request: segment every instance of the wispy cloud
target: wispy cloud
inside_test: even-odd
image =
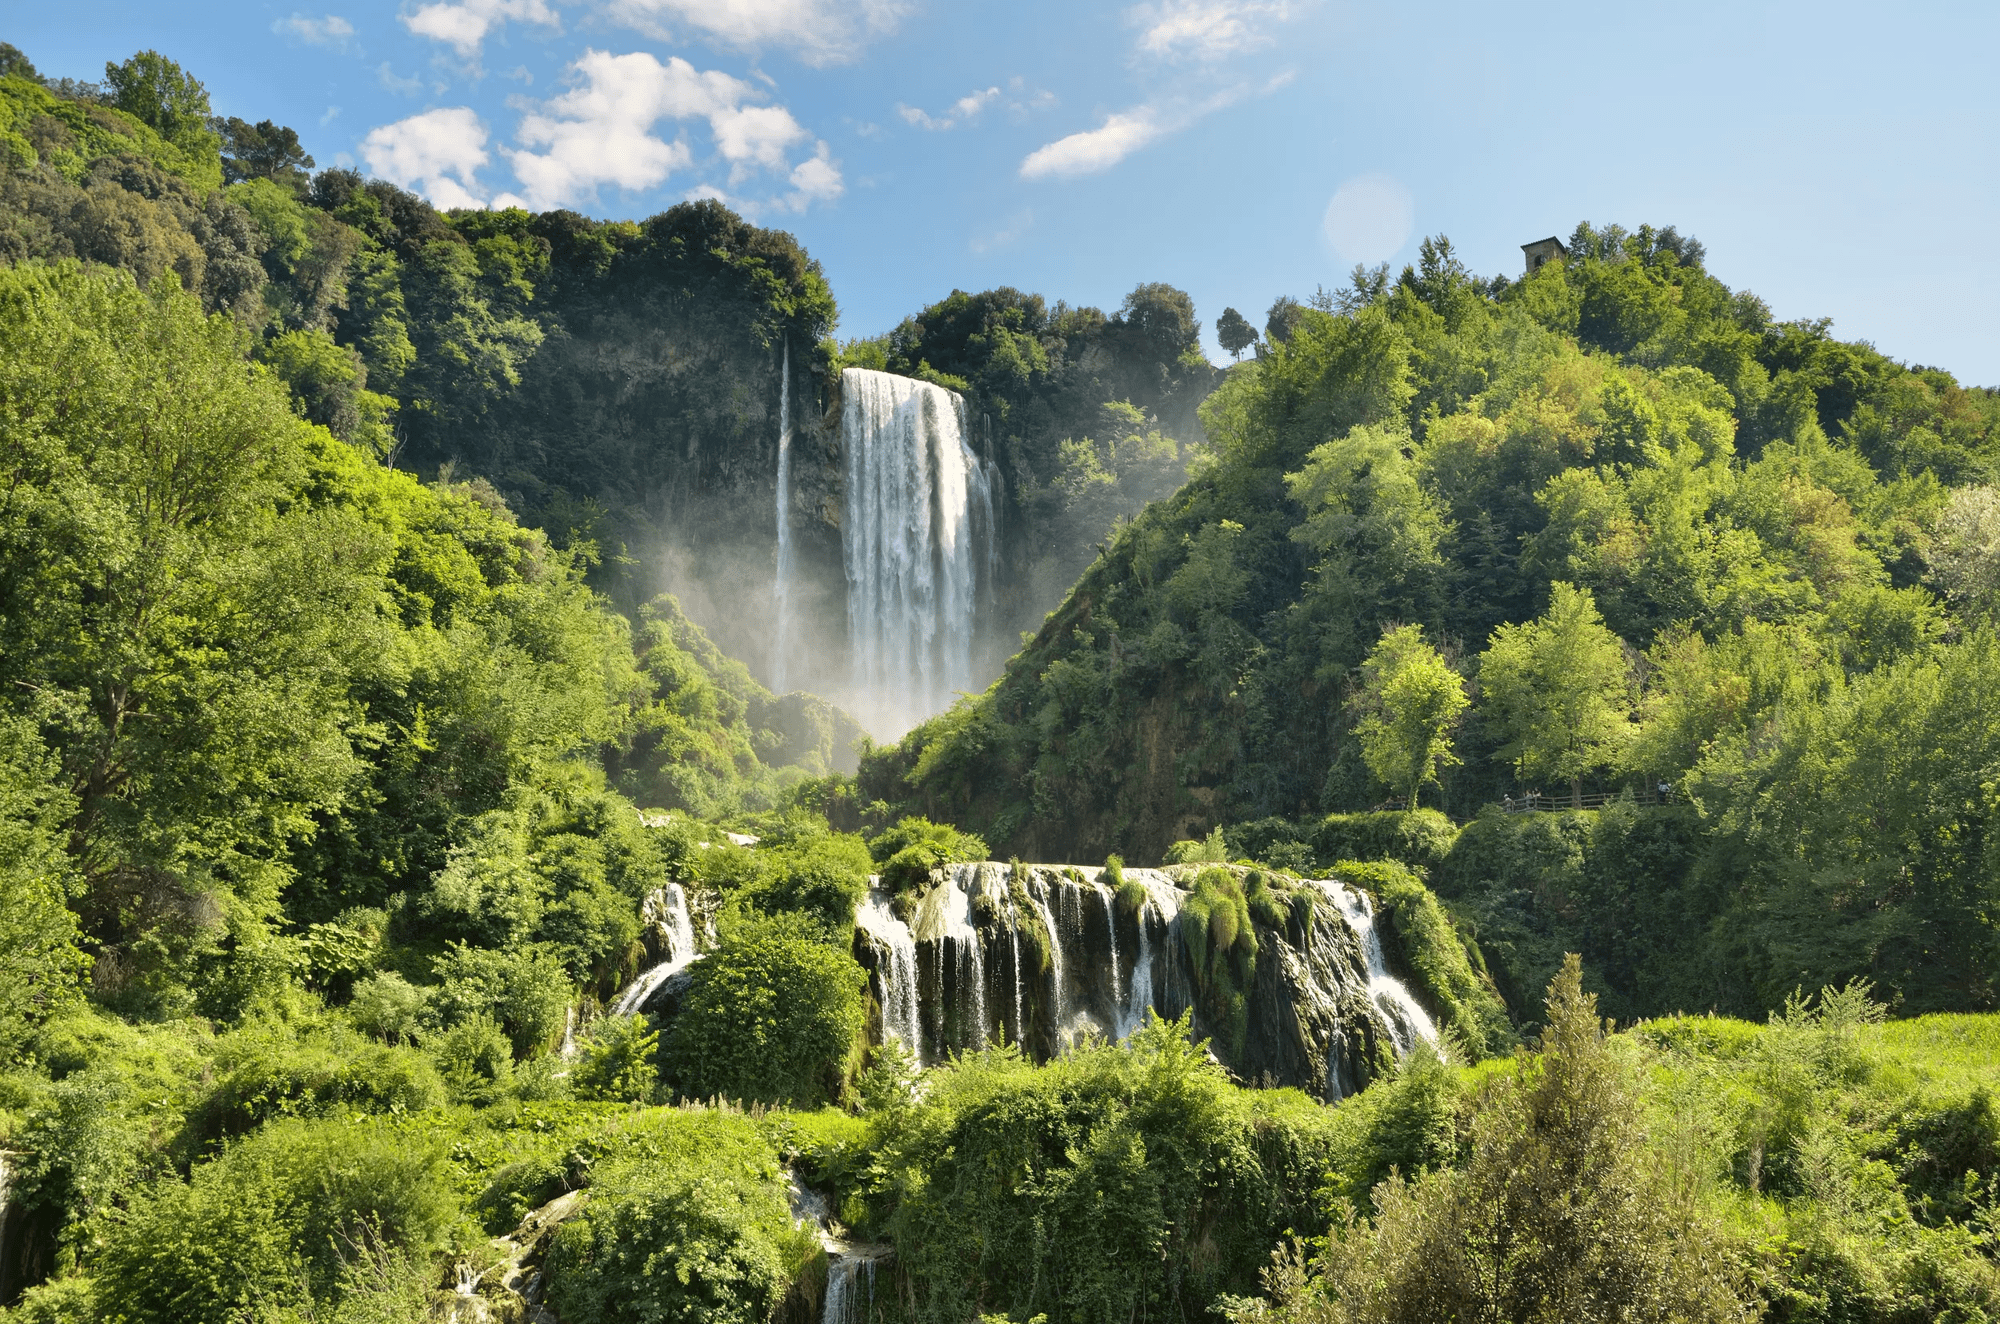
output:
[[[356,34],[353,25],[345,18],[331,14],[318,18],[296,12],[272,23],[273,33],[312,45],[343,51],[350,47]]]
[[[479,208],[487,205],[475,173],[489,162],[487,129],[470,106],[432,110],[371,130],[361,143],[362,158],[372,174],[421,192],[440,208]]]
[[[416,76],[403,77],[396,74],[389,62],[385,61],[377,68],[377,81],[387,90],[400,95],[414,95],[423,89],[422,79]]]
[[[950,130],[959,124],[976,118],[992,102],[1001,96],[998,85],[981,90],[976,90],[961,98],[946,112],[938,116],[933,116],[919,108],[898,103],[896,108],[898,115],[911,125],[933,131]]]
[[[404,15],[401,20],[410,31],[451,45],[460,57],[470,60],[477,56],[488,33],[510,20],[560,28],[560,15],[544,0],[438,0]]]
[[[1034,212],[1030,209],[1024,209],[1013,214],[998,228],[969,239],[968,246],[973,253],[982,254],[1011,245],[1034,226]]]
[[[1166,76],[1163,65],[1194,66],[1173,72],[1171,87],[1128,108],[1106,114],[1103,124],[1049,142],[1024,157],[1018,171],[1023,179],[1069,178],[1096,173],[1110,168],[1149,145],[1247,97],[1266,94],[1292,80],[1289,70],[1259,83],[1244,80],[1242,72],[1225,67],[1232,59],[1275,43],[1273,29],[1310,0],[1157,0],[1126,10],[1126,20],[1139,30],[1132,53],[1135,66],[1156,81]],[[1205,97],[1198,95],[1203,85],[1217,89]]]
[[[1148,103],[1108,115],[1100,127],[1075,133],[1040,147],[1023,159],[1018,172],[1023,179],[1067,178],[1102,172],[1161,138],[1184,129],[1203,118],[1248,97],[1267,94],[1292,81],[1289,71],[1259,85],[1241,84],[1223,90],[1203,100]]]
[[[1210,62],[1271,45],[1275,39],[1271,26],[1289,19],[1291,5],[1250,0],[1164,0],[1138,6],[1128,12],[1128,18],[1142,29],[1135,48],[1140,55],[1174,61]]]
[[[892,31],[912,6],[908,0],[607,0],[606,13],[612,19],[658,39],[675,40],[688,30],[721,44],[742,49],[774,48],[787,50],[808,65],[823,66],[851,61],[867,43]]]

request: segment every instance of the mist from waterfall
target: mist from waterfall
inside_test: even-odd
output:
[[[842,446],[845,458],[844,549],[854,712],[877,739],[895,739],[918,722],[948,707],[955,693],[974,687],[973,650],[981,597],[992,581],[996,553],[992,474],[970,446],[962,397],[933,384],[870,369],[848,368],[842,373]]]
[[[787,338],[782,352],[779,427],[776,480],[776,531],[777,551],[774,589],[772,681],[770,687],[774,693],[782,694],[787,691],[786,661],[789,646],[789,590],[793,574],[790,520],[790,458],[791,444],[789,342]]]

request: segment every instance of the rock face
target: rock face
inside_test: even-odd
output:
[[[1100,869],[987,863],[956,865],[918,895],[873,890],[858,915],[856,955],[870,974],[872,1039],[901,1038],[924,1066],[938,1065],[954,1054],[1009,1041],[1043,1061],[1087,1036],[1121,1039],[1144,1023],[1149,1008],[1168,1020],[1191,1011],[1194,1030],[1233,1074],[1249,1083],[1296,1086],[1327,1101],[1351,1094],[1435,1029],[1411,992],[1384,968],[1367,897],[1332,879],[1300,883],[1312,904],[1291,907],[1283,926],[1253,917],[1257,952],[1253,972],[1234,1004],[1192,961],[1207,936],[1191,944],[1182,911],[1196,869],[1126,870],[1123,892],[1114,892]]]

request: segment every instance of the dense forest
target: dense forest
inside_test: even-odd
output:
[[[102,84],[50,78],[0,46],[0,1311],[18,1321],[1090,1324],[1510,1319],[1911,1321],[2000,1317],[1993,860],[1997,401],[1727,291],[1674,231],[1578,228],[1567,257],[1518,282],[1475,279],[1434,239],[1416,267],[1273,308],[1253,358],[1212,369],[1184,294],[1146,284],[1112,316],[1006,290],[944,298],[880,339],[835,343],[832,292],[797,243],[701,202],[639,224],[435,209],[388,184],[314,166],[291,129],[212,117],[200,82],[154,51],[108,68]],[[1069,594],[993,688],[840,773],[860,731],[811,694],[774,695],[631,563],[655,489],[768,457],[767,401],[746,405],[776,347],[815,374],[872,365],[961,388],[1008,458],[1034,590]],[[1230,1075],[1183,1018],[1038,1058],[1004,1042],[918,1070],[856,955],[872,875],[906,911],[934,902],[946,867],[999,854],[1121,867],[1114,851],[1189,881],[1181,934],[1219,989],[1316,917],[1301,879],[1340,877],[1378,905],[1388,962],[1445,1027],[1337,1104]],[[616,1014],[616,995],[663,955],[669,899],[700,951],[669,1014]],[[641,323],[714,343],[716,359],[623,367],[593,351]],[[619,391],[642,394],[691,469],[600,422]]]

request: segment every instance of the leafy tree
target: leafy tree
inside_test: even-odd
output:
[[[224,183],[232,184],[259,178],[273,180],[303,192],[315,162],[304,150],[295,130],[266,119],[253,125],[234,116],[212,121],[222,141]]]
[[[19,77],[38,83],[42,81],[41,77],[30,59],[21,51],[10,43],[0,42],[0,77]]]
[[[208,128],[210,108],[206,87],[171,60],[148,48],[120,64],[106,63],[104,79],[116,106],[183,148],[197,151],[214,152],[216,137]]]
[[[1523,778],[1558,777],[1571,783],[1573,798],[1580,796],[1582,779],[1591,772],[1616,766],[1632,729],[1628,717],[1632,704],[1623,643],[1605,627],[1589,592],[1559,581],[1553,584],[1550,607],[1538,620],[1497,629],[1479,663],[1482,709],[1502,742],[1494,757],[1510,761]]]
[[[1438,652],[1423,640],[1421,628],[1413,625],[1387,631],[1362,665],[1360,707],[1364,715],[1356,727],[1369,769],[1387,785],[1406,792],[1407,808],[1415,809],[1423,786],[1438,780],[1439,769],[1460,763],[1453,751],[1451,735],[1469,702],[1463,681]]]
[[[1280,295],[1273,303],[1267,312],[1265,330],[1267,338],[1274,343],[1283,343],[1289,341],[1305,308],[1296,298]]]
[[[1217,320],[1216,329],[1219,343],[1233,358],[1240,359],[1242,351],[1254,344],[1257,339],[1257,331],[1234,307],[1226,307]]]

